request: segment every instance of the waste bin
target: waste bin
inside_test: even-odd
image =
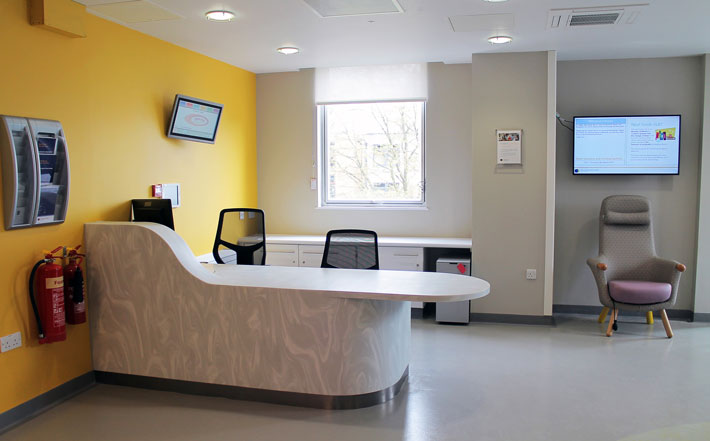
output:
[[[455,302],[436,302],[436,321],[447,323],[469,323],[470,300]],[[436,272],[449,273],[470,276],[470,259],[463,258],[440,257],[436,262]]]

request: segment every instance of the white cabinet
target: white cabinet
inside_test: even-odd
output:
[[[423,248],[411,247],[379,247],[379,263],[380,269],[385,270],[423,271],[424,253]],[[423,302],[412,302],[412,308],[423,308]]]
[[[298,245],[286,245],[270,244],[266,243],[266,265],[279,266],[298,266]]]
[[[298,245],[299,258],[298,262],[298,266],[305,267],[320,267],[321,265],[324,250],[324,246],[318,245]]]
[[[424,257],[423,248],[411,247],[379,247],[379,263],[380,269],[389,270],[423,271],[423,263]]]

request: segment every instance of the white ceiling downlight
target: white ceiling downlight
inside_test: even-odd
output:
[[[633,5],[626,5],[599,7],[566,9],[553,9],[549,11],[548,16],[547,29],[562,29],[578,27],[610,26],[619,25],[629,25],[635,23],[641,11],[647,4],[635,4]]]
[[[320,18],[340,17],[362,15],[389,14],[394,13],[402,13],[405,11],[398,2],[398,0],[351,0],[347,1],[339,0],[303,0]]]
[[[512,37],[503,35],[498,35],[496,36],[492,36],[487,39],[489,43],[494,44],[506,44],[512,42]]]
[[[296,54],[300,52],[300,49],[296,47],[292,47],[288,46],[290,47],[281,47],[277,49],[277,53],[278,52],[285,55],[291,55]]]
[[[223,22],[227,22],[231,21],[235,18],[235,14],[233,12],[225,10],[213,10],[205,13],[205,17],[210,21]]]

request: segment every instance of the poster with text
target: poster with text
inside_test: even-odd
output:
[[[522,164],[521,143],[522,145],[522,130],[496,130],[497,146],[497,164],[505,165],[512,164]]]

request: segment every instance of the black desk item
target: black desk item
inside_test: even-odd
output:
[[[172,203],[170,199],[132,199],[132,205],[133,221],[150,222],[161,224],[175,231],[172,210]]]

